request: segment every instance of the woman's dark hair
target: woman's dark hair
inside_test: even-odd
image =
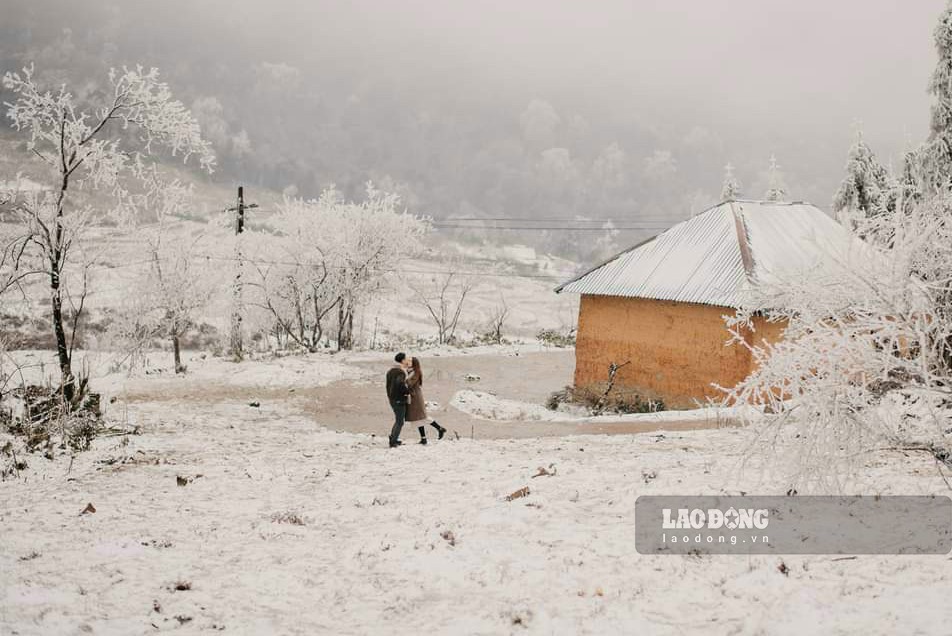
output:
[[[418,383],[421,387],[423,384],[423,375],[422,370],[419,359],[416,357],[411,357],[411,365],[415,375],[418,380]]]

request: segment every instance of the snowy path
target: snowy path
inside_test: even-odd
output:
[[[131,405],[129,419],[142,426],[142,436],[98,439],[93,450],[77,457],[67,477],[68,459],[31,458],[26,480],[0,483],[0,634],[141,634],[177,630],[187,633],[220,630],[230,634],[499,633],[657,633],[661,634],[948,633],[952,564],[948,557],[861,557],[840,562],[828,557],[789,557],[789,576],[779,573],[777,557],[645,557],[634,552],[633,505],[639,494],[776,493],[780,484],[758,483],[758,474],[735,472],[744,431],[731,429],[654,435],[458,441],[388,450],[364,435],[327,432],[306,418],[263,404],[260,410],[230,401],[210,406],[156,402]],[[868,467],[869,492],[915,494],[944,491],[930,459],[889,454]],[[504,496],[525,485],[530,496],[507,503]],[[556,469],[556,476],[532,478],[539,465]],[[98,511],[79,515],[88,502]],[[174,590],[177,583],[189,583],[191,590]],[[283,522],[299,516],[304,525]],[[193,480],[177,486],[178,476]]]
[[[707,428],[733,425],[734,418],[708,410],[586,418],[549,411],[543,405],[551,393],[571,382],[574,368],[574,351],[523,345],[515,346],[429,351],[425,353],[425,399],[439,405],[427,410],[455,436],[480,439],[521,438],[599,433],[616,434]],[[292,357],[235,365],[219,359],[191,360],[187,377],[147,377],[128,381],[112,378],[114,394],[131,403],[162,401],[172,403],[191,402],[201,405],[211,401],[256,402],[283,407],[308,416],[330,430],[386,436],[394,419],[383,392],[381,379],[391,364],[389,353],[372,352],[335,355],[319,354],[303,357]],[[405,439],[415,441],[419,434],[410,426],[405,431]]]

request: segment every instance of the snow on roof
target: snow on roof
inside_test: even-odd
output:
[[[834,260],[856,253],[868,257],[869,247],[812,204],[737,200],[723,202],[623,252],[557,288],[557,292],[657,299],[732,307],[740,306],[751,285],[757,282],[782,281],[793,275],[820,271],[834,267]]]

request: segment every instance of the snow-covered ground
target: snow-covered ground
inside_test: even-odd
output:
[[[485,420],[569,422],[650,422],[691,421],[715,426],[719,424],[737,421],[756,412],[749,408],[736,407],[730,408],[708,407],[690,410],[664,411],[650,413],[610,414],[595,416],[588,415],[580,408],[553,411],[542,405],[516,400],[502,398],[489,392],[472,390],[461,390],[455,394],[450,405],[461,411]]]
[[[206,401],[122,401],[109,408],[140,428],[140,435],[99,438],[90,452],[49,461],[33,454],[20,478],[0,483],[0,634],[137,634],[161,631],[220,631],[233,634],[496,633],[948,634],[952,572],[949,557],[787,557],[783,574],[778,557],[640,556],[634,546],[634,501],[641,494],[777,494],[785,489],[754,462],[742,467],[747,430],[728,429],[636,435],[554,437],[531,439],[433,441],[389,451],[378,437],[330,431],[277,401],[253,407],[239,396],[221,393]],[[865,494],[919,494],[948,492],[931,459],[924,454],[883,453],[870,457],[863,472]],[[300,364],[301,374],[275,373],[274,363],[246,363],[238,377],[247,387],[281,378],[290,382],[325,383],[359,370],[281,360],[283,370]],[[223,381],[212,360],[206,370],[194,365],[186,381],[197,391]],[[527,485],[530,495],[508,502],[505,496]],[[161,385],[172,380],[161,376],[140,381]],[[553,475],[534,478],[542,466]]]

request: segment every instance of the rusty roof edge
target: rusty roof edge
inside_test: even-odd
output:
[[[754,264],[749,242],[747,226],[743,217],[742,211],[738,211],[734,206],[734,200],[728,202],[734,218],[736,234],[746,277],[748,282],[752,282]]]
[[[663,298],[643,296],[629,296],[613,293],[603,294],[599,293],[597,294],[593,293],[584,295],[596,296],[604,298],[633,299],[653,301],[665,303],[682,304],[695,305],[709,307],[715,307],[730,310],[737,310],[739,306],[706,300],[678,300],[667,298]]]

